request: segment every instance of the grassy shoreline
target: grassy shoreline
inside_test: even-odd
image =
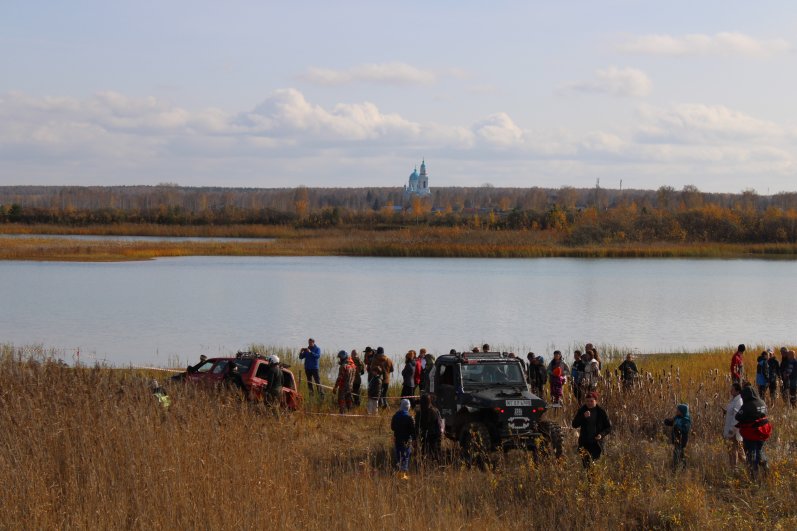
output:
[[[4,346],[0,348],[0,519],[9,528],[43,528],[362,529],[560,529],[785,528],[797,527],[797,507],[793,502],[793,487],[797,482],[793,453],[797,438],[797,412],[779,400],[769,406],[775,432],[766,446],[771,472],[759,482],[751,481],[744,469],[730,469],[721,433],[728,386],[726,349],[707,350],[700,355],[669,355],[637,361],[645,375],[642,387],[625,392],[613,376],[600,385],[601,402],[614,424],[604,456],[588,473],[582,470],[575,449],[575,431],[567,428],[564,458],[537,463],[525,452],[496,453],[493,467],[482,470],[465,466],[450,441],[445,441],[446,457],[441,466],[414,456],[409,482],[392,473],[390,411],[375,417],[330,417],[335,408],[330,400],[293,414],[275,417],[228,394],[211,393],[179,385],[167,386],[173,403],[167,412],[160,409],[146,385],[150,378],[164,375],[140,370],[96,367],[67,368],[49,359],[47,353]],[[663,421],[680,401],[690,404],[693,420],[685,470],[673,472],[668,465],[671,451]],[[564,407],[545,414],[566,429],[577,407],[567,387]],[[747,373],[754,372],[754,360],[747,359]]]
[[[53,225],[7,225],[0,225],[0,260],[71,261],[129,261],[181,256],[359,256],[382,257],[511,258],[569,257],[576,258],[774,258],[797,259],[797,244],[771,244],[681,243],[663,242],[570,246],[558,242],[555,234],[530,231],[493,231],[457,228],[409,227],[400,229],[378,230],[332,228],[326,229],[301,229],[258,225],[227,226],[104,225],[84,227],[69,227]],[[143,236],[179,237],[276,238],[268,242],[234,241],[214,242],[133,242],[90,240],[71,240],[47,238],[48,234],[60,235]],[[27,234],[27,237],[4,238],[2,234]]]

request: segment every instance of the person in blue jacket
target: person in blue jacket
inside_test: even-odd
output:
[[[416,428],[413,418],[409,415],[410,405],[409,399],[401,399],[399,409],[394,415],[391,420],[391,428],[394,434],[396,463],[402,479],[408,479],[408,473],[413,440],[415,436]]]
[[[678,404],[676,407],[676,413],[674,417],[665,420],[664,424],[672,427],[671,434],[671,443],[673,446],[673,469],[675,470],[686,465],[685,453],[685,449],[688,443],[689,435],[692,425],[692,421],[687,404]]]
[[[768,356],[771,351],[762,351],[760,355],[757,359],[756,374],[756,384],[758,388],[758,394],[762,399],[766,397],[766,392],[769,386],[770,374],[769,375],[770,366],[768,360]]]
[[[324,393],[320,386],[319,363],[321,354],[321,350],[315,343],[314,338],[309,338],[307,347],[300,350],[299,359],[304,360],[304,365],[307,381],[309,395],[313,397],[316,387],[320,398],[324,397]]]

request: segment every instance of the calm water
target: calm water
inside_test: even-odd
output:
[[[423,346],[437,353],[487,342],[508,349],[549,354],[555,348],[569,349],[586,341],[651,351],[762,342],[795,344],[797,305],[797,261],[650,259],[591,260],[579,259],[399,259],[319,257],[193,257],[129,263],[0,262],[0,342],[18,345],[42,344],[71,352],[78,347],[87,362],[90,354],[118,365],[194,360],[201,354],[231,353],[252,343],[298,347],[311,335],[325,351],[383,345],[393,356]]]

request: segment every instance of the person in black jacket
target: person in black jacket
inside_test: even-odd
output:
[[[741,394],[742,400],[742,407],[735,417],[738,422],[737,426],[742,437],[745,452],[752,476],[757,478],[759,467],[766,469],[767,462],[763,449],[764,442],[768,439],[771,432],[771,426],[767,418],[767,405],[756,393],[750,385],[743,387]]]
[[[631,389],[638,377],[638,370],[633,358],[633,354],[628,353],[625,360],[620,365],[618,368],[618,372],[621,379],[626,390]]]
[[[533,393],[543,399],[545,385],[548,380],[548,373],[542,356],[539,357],[533,358],[534,364],[529,366],[529,375],[530,385]]]
[[[586,394],[585,403],[577,412],[572,422],[572,427],[579,429],[578,446],[584,468],[588,468],[593,460],[599,459],[602,453],[604,439],[611,431],[611,423],[606,412],[597,404],[598,396],[594,391]]]
[[[415,423],[409,413],[410,403],[409,399],[401,399],[399,410],[392,417],[391,424],[391,428],[394,434],[396,460],[402,479],[408,479],[407,473],[409,469],[409,465],[412,448],[412,442],[416,432]]]
[[[774,404],[776,398],[778,383],[779,378],[780,380],[780,364],[772,351],[768,353],[769,374],[769,389],[772,402]]]
[[[433,406],[429,395],[425,393],[420,396],[420,411],[416,414],[415,419],[418,440],[422,454],[428,456],[437,461],[441,458],[442,420],[441,416],[437,408]]]

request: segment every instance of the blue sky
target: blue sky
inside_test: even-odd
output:
[[[0,4],[0,184],[94,185],[176,183],[189,186],[399,186],[425,156],[432,186],[592,186],[599,177],[603,187],[652,188],[693,184],[706,191],[737,192],[751,187],[763,194],[797,189],[797,107],[794,103],[797,5],[788,2],[684,1],[370,2],[315,2],[88,1],[52,2],[30,0]]]

